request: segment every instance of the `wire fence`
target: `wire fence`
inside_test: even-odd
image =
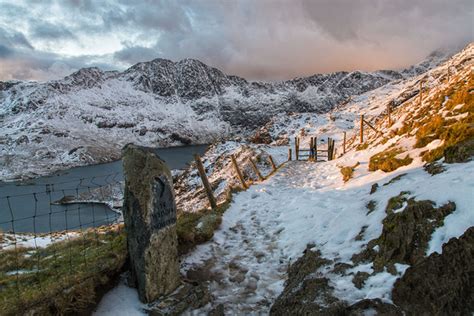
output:
[[[94,288],[104,282],[108,277],[122,268],[126,257],[126,249],[122,217],[120,212],[123,196],[123,177],[121,172],[90,177],[45,183],[36,182],[26,185],[8,185],[0,189],[0,314],[22,314],[33,309],[40,313],[42,308],[47,308],[49,312],[62,314],[73,309],[82,308],[93,300]],[[91,293],[87,294],[86,286]]]

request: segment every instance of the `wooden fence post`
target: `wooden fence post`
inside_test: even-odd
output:
[[[331,139],[332,138],[328,137],[327,144],[327,158],[329,162],[331,159]]]
[[[334,144],[334,140],[332,138],[328,138],[328,161],[331,160],[333,160]]]
[[[419,105],[421,108],[422,102],[422,96],[423,92],[422,91],[423,87],[423,83],[421,79],[420,82],[420,93],[419,91],[420,97]]]
[[[298,139],[295,135],[294,142],[294,148],[295,156],[295,160],[298,160],[297,148],[298,144]]]
[[[393,99],[387,106],[387,111],[388,121],[388,125],[390,126],[392,125],[391,112],[391,108],[393,101]]]
[[[290,148],[288,148],[288,161],[291,161],[292,159],[292,149]]]
[[[274,172],[276,170],[276,166],[273,159],[271,155],[269,155],[268,158]]]
[[[299,137],[295,137],[295,159],[298,160],[299,160]]]
[[[300,139],[301,141],[300,137],[298,137],[298,141],[297,152],[297,160],[299,160],[299,156],[300,146]]]
[[[344,130],[343,135],[343,154],[347,153],[346,152],[346,133]]]
[[[314,138],[312,137],[310,137],[309,155],[309,159],[307,160],[312,161],[313,161],[313,146]]]
[[[332,161],[335,157],[336,148],[335,147],[335,141],[336,140],[332,139],[331,155],[331,159]]]
[[[199,173],[204,187],[210,203],[212,209],[216,209],[217,207],[216,199],[215,199],[211,186],[209,182],[203,165],[201,159],[199,155],[196,154],[194,155],[197,167]]]
[[[314,159],[316,163],[317,161],[317,154],[318,156],[317,151],[317,137],[315,137],[314,140]]]
[[[231,160],[237,175],[244,189],[247,189],[248,187],[239,168],[236,160],[234,155],[231,155]]]
[[[363,126],[364,122],[364,115],[362,115],[364,114],[360,115],[360,143],[362,144],[364,140],[363,139],[363,132],[364,124]]]
[[[249,160],[253,169],[260,181],[263,181],[264,179],[260,172],[261,171],[259,171],[257,166],[252,158],[249,158]]]

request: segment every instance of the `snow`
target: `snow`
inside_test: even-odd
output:
[[[52,235],[43,235],[21,234],[3,233],[3,239],[0,243],[0,249],[14,249],[15,247],[32,248],[44,248],[48,246],[53,243],[61,241],[79,237],[81,235],[76,232],[69,232],[67,233],[63,233]]]
[[[127,286],[123,283],[122,283],[110,291],[102,298],[101,302],[97,308],[92,315],[114,316],[118,315],[135,316],[147,315],[144,310],[147,305],[140,303],[136,289],[133,289]]]

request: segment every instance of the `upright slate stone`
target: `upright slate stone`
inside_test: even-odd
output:
[[[132,279],[136,284],[141,302],[153,302],[162,295],[169,294],[179,285],[180,280],[177,245],[176,222],[176,209],[171,174],[164,161],[160,159],[152,149],[129,144],[125,146],[122,152],[125,180],[125,189],[123,209],[123,213],[127,235],[128,250],[130,257]]]

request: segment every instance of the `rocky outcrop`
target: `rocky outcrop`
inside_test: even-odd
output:
[[[460,238],[453,238],[443,246],[441,254],[435,253],[409,268],[402,277],[396,281],[392,294],[393,302],[404,310],[407,315],[471,315],[474,309],[474,227],[470,227]]]
[[[270,315],[300,315],[329,316],[350,315],[354,316],[365,315],[395,315],[393,316],[403,315],[401,311],[398,307],[388,303],[383,302],[379,299],[365,299],[350,305],[337,299],[332,293],[333,289],[329,284],[329,280],[316,271],[322,267],[331,263],[331,261],[321,257],[321,252],[310,250],[311,245],[304,251],[304,255],[291,265],[288,271],[288,280],[286,281],[284,291],[276,300],[271,308]],[[332,273],[342,274],[350,266],[346,264],[336,263]]]
[[[338,315],[356,316],[376,315],[397,316],[401,316],[405,314],[401,311],[398,307],[388,303],[383,302],[379,299],[364,299],[346,308],[345,312]]]
[[[270,315],[334,315],[344,310],[345,305],[332,295],[332,289],[327,278],[317,277],[308,277],[312,274],[319,268],[330,263],[330,261],[321,257],[320,251],[312,251],[309,246],[303,256],[298,259],[295,263],[291,265],[288,271],[288,279],[285,284],[285,288],[271,308]]]
[[[428,200],[418,201],[412,198],[408,199],[406,196],[409,192],[403,192],[398,196],[390,198],[386,209],[387,216],[383,221],[383,229],[380,237],[369,242],[366,249],[362,252],[353,256],[352,259],[355,263],[364,262],[373,262],[373,267],[376,272],[380,272],[386,267],[391,274],[396,274],[395,263],[414,265],[424,258],[427,247],[435,228],[442,226],[444,218],[455,210],[456,206],[452,201],[436,209],[433,202]],[[373,250],[378,245],[378,251]]]

